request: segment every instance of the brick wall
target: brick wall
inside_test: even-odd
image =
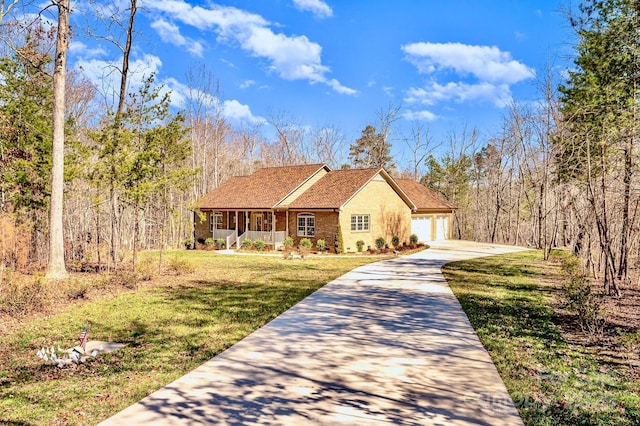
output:
[[[315,216],[315,237],[310,237],[315,249],[316,241],[320,239],[324,239],[330,251],[334,252],[335,237],[338,221],[338,214],[334,212],[319,211],[289,211],[289,234],[294,240],[294,245],[297,246],[300,240],[305,237],[297,235],[297,217],[299,213],[313,213]]]
[[[196,241],[200,239],[204,240],[205,239],[212,236],[209,223],[210,219],[210,211],[206,211],[200,212],[201,211],[196,211],[194,227],[195,227],[195,231]]]
[[[411,210],[389,184],[379,175],[378,178],[371,181],[343,207],[340,217],[340,222],[342,230],[345,251],[350,252],[357,251],[356,241],[363,240],[365,244],[364,249],[368,246],[375,247],[375,240],[382,236],[391,247],[391,240],[395,236],[399,237],[400,242],[409,242],[409,238],[411,226]],[[370,214],[370,231],[351,231],[351,215]]]

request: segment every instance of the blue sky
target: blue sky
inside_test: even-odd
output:
[[[388,109],[390,103],[402,106],[394,137],[398,139],[409,136],[412,124],[419,122],[428,127],[436,142],[444,141],[450,132],[476,127],[484,138],[495,135],[510,102],[535,102],[537,82],[549,64],[558,72],[567,67],[571,59],[571,34],[561,9],[563,1],[495,0],[474,1],[410,0],[379,1],[375,0],[263,0],[255,1],[139,0],[141,7],[136,24],[137,31],[132,58],[133,80],[155,71],[158,80],[173,91],[173,105],[184,109],[188,85],[187,73],[204,67],[219,81],[224,114],[235,125],[263,122],[270,114],[284,114],[299,125],[314,128],[333,126],[345,134],[347,143],[353,142],[368,123],[375,124],[377,111]],[[120,62],[120,53],[109,44],[85,37],[78,30],[69,54],[69,66],[81,68],[105,92],[109,93],[109,64]],[[72,22],[78,29],[87,22],[84,13],[90,9],[81,0],[75,6]],[[401,142],[395,142],[396,156],[402,156]],[[269,127],[265,124],[263,134],[269,135]]]

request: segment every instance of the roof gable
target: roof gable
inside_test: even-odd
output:
[[[415,207],[409,198],[388,174],[381,168],[375,169],[357,169],[335,170],[329,172],[310,188],[296,199],[289,207],[297,209],[338,209],[342,207],[369,183],[373,179],[380,178],[386,181],[407,204],[412,209]]]

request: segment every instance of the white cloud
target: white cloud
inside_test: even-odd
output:
[[[302,11],[309,11],[313,13],[317,18],[324,18],[333,16],[333,11],[324,1],[320,0],[292,0],[296,8]]]
[[[414,121],[418,120],[419,121],[435,121],[438,117],[437,115],[427,110],[423,110],[421,111],[408,111],[401,115],[407,120]]]
[[[189,91],[188,87],[174,78],[170,77],[158,83],[163,85],[163,94],[167,92],[167,91],[171,91],[170,98],[170,102],[171,106],[178,109],[182,109],[186,108]]]
[[[119,90],[121,77],[119,70],[122,64],[117,60],[82,59],[75,62],[75,67],[83,72],[83,73],[98,89],[105,97],[110,100],[114,99]],[[147,78],[152,74],[157,74],[162,65],[160,58],[153,55],[146,54],[129,62],[128,86],[128,93],[135,91],[143,82]]]
[[[452,82],[442,85],[432,81],[429,86],[418,88],[410,88],[407,92],[405,99],[406,103],[418,103],[426,105],[434,105],[439,102],[452,101],[461,103],[468,101],[488,101],[501,108],[509,104],[512,98],[510,89],[507,84],[501,84],[497,85],[487,82],[483,82],[475,84],[469,84],[461,82]]]
[[[171,90],[171,105],[176,108],[181,109],[186,108],[190,96],[196,96],[211,115],[218,111],[226,118],[234,124],[247,123],[261,123],[266,120],[261,117],[253,115],[249,106],[236,100],[223,100],[211,93],[198,92],[194,94],[193,89],[173,78],[169,78],[159,83],[165,86],[164,91]]]
[[[450,69],[461,75],[471,75],[483,81],[513,84],[535,76],[535,70],[513,59],[509,52],[503,52],[495,46],[483,46],[467,45],[459,43],[429,43],[421,42],[402,46],[402,50],[407,54],[408,61],[415,65],[420,73],[429,74]]]
[[[321,59],[322,47],[305,36],[289,36],[282,33],[276,33],[269,27],[270,23],[260,16],[237,8],[212,4],[208,8],[190,5],[183,0],[167,0],[161,1],[145,1],[145,7],[164,14],[171,19],[193,26],[201,30],[209,30],[216,33],[218,41],[233,45],[237,45],[251,55],[268,61],[270,70],[287,80],[307,80],[312,83],[326,84],[338,93],[354,95],[356,90],[343,86],[336,80],[325,77],[331,71],[327,66],[323,65]]]
[[[336,79],[332,79],[328,81],[327,80],[327,84],[335,91],[340,94],[353,95],[357,94],[357,91],[348,87],[341,85]]]
[[[451,101],[461,103],[471,101],[490,102],[501,109],[512,100],[510,85],[535,77],[535,70],[513,59],[509,52],[504,52],[494,46],[479,46],[456,43],[428,43],[422,42],[405,45],[401,47],[407,56],[407,60],[416,66],[419,73],[431,75],[431,80],[423,87],[413,87],[406,91],[405,102],[410,103],[419,103],[425,105],[433,105],[437,103]],[[456,76],[458,81],[449,81],[443,84],[436,81],[438,77],[450,77],[452,72]]]
[[[106,55],[108,53],[101,47],[96,47],[92,48],[88,47],[85,43],[78,41],[72,41],[69,46],[69,51],[70,55],[74,55],[78,57],[82,57],[87,59]]]
[[[225,117],[230,120],[236,122],[261,123],[267,121],[261,117],[257,117],[253,115],[248,105],[242,104],[236,100],[224,100],[222,107],[222,112]]]
[[[151,22],[151,27],[155,30],[163,41],[173,44],[179,47],[186,47],[186,50],[198,57],[203,57],[203,47],[201,43],[182,35],[178,26],[161,19]]]
[[[239,87],[242,89],[246,89],[254,85],[255,85],[256,82],[253,80],[246,80],[242,82]]]

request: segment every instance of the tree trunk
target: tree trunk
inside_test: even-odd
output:
[[[58,24],[53,83],[54,89],[53,98],[53,122],[52,161],[52,175],[50,213],[49,263],[46,275],[46,280],[57,280],[69,278],[65,265],[64,237],[63,232],[64,185],[65,101],[66,53],[68,44],[69,16],[70,12],[69,5],[70,0],[59,0],[57,4],[58,10]]]
[[[628,278],[628,264],[629,248],[630,226],[630,214],[631,192],[632,169],[633,165],[631,149],[632,144],[628,143],[624,151],[624,159],[625,163],[624,170],[624,183],[622,212],[623,214],[622,220],[621,239],[619,257],[619,264],[617,274],[617,278],[619,281],[626,282]]]
[[[115,167],[112,164],[112,177],[110,181],[110,185],[109,192],[110,190],[111,223],[111,260],[114,268],[117,267],[118,255],[119,235],[118,228],[118,205],[117,192],[115,186],[115,176],[113,176]]]
[[[137,0],[131,0],[131,5],[126,37],[126,42],[123,54],[123,58],[121,74],[121,80],[118,107],[116,117],[116,122],[118,122],[124,110],[124,104],[126,97],[127,80],[129,65],[129,58],[132,45],[133,30],[134,26],[135,15],[137,11]]]
[[[139,227],[139,210],[140,204],[137,196],[134,203],[134,233],[133,242],[132,265],[132,271],[136,271],[137,254],[139,242],[139,236],[140,232]]]

